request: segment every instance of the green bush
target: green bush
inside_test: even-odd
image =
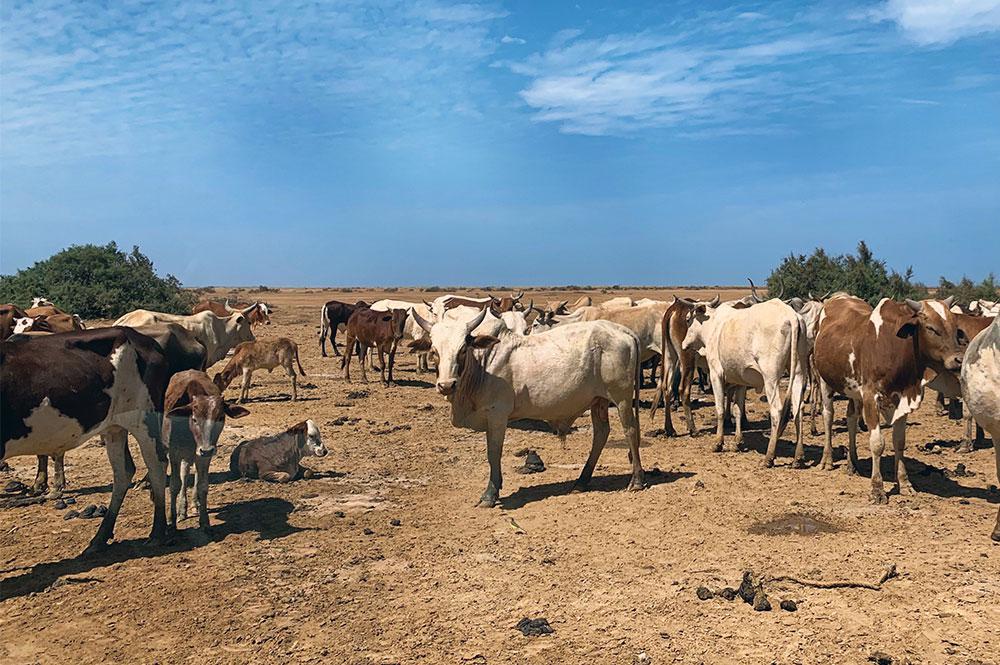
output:
[[[0,275],[0,302],[16,304],[23,307],[30,306],[33,297],[40,296],[47,298],[63,310],[87,318],[115,318],[129,311],[141,308],[172,313],[189,313],[195,295],[183,290],[178,279],[171,275],[161,278],[155,273],[152,262],[135,247],[130,254],[120,251],[115,242],[103,246],[91,245],[74,245],[13,275]]]
[[[1000,285],[997,284],[995,276],[991,273],[977,285],[972,280],[965,276],[956,284],[941,276],[935,297],[941,299],[954,296],[958,303],[967,304],[974,300],[983,299],[993,301],[997,300]]]
[[[874,305],[884,296],[896,299],[909,298],[919,299],[927,296],[926,287],[913,281],[912,267],[908,267],[904,273],[887,269],[885,261],[876,259],[865,241],[860,241],[855,255],[848,254],[835,256],[828,255],[822,248],[816,248],[810,256],[791,254],[768,276],[767,285],[770,294],[777,294],[784,288],[783,298],[797,297],[806,298],[810,292],[817,298],[831,291],[845,291],[861,298]]]

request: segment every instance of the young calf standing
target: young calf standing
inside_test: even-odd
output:
[[[303,477],[310,477],[312,472],[301,465],[301,458],[312,455],[322,457],[328,453],[322,441],[318,427],[311,419],[296,424],[281,434],[262,437],[240,443],[232,453],[230,461],[230,471],[233,478],[257,478],[273,482],[285,483]]]
[[[398,343],[402,339],[409,310],[395,309],[387,311],[377,311],[369,309],[359,309],[349,319],[346,329],[345,353],[342,359],[341,366],[345,373],[345,378],[350,381],[350,366],[351,358],[357,342],[363,381],[367,383],[367,375],[365,369],[365,360],[370,347],[374,347],[378,350],[382,381],[386,386],[393,382],[392,372]],[[388,379],[386,375],[386,367],[385,356],[388,352]]]
[[[256,369],[265,369],[270,372],[279,365],[283,367],[291,380],[292,388],[292,401],[297,401],[297,379],[293,364],[293,359],[302,375],[306,375],[299,360],[297,344],[288,338],[280,337],[273,340],[259,340],[242,343],[236,347],[232,358],[223,370],[214,376],[214,383],[223,391],[229,386],[237,374],[243,373],[239,402],[243,403],[249,396],[252,374]]]
[[[187,517],[187,500],[188,480],[191,464],[195,467],[195,494],[200,529],[208,529],[207,499],[209,466],[227,417],[240,418],[250,414],[245,408],[226,403],[219,389],[203,371],[187,370],[174,375],[168,384],[164,404],[165,415],[163,427],[163,439],[167,442],[170,465],[170,506],[168,519],[171,528],[176,529],[178,494],[180,494],[180,512],[182,520]]]

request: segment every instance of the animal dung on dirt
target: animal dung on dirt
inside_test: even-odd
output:
[[[523,465],[517,468],[517,472],[523,474],[531,474],[544,472],[546,468],[543,461],[539,455],[535,450],[528,450],[525,456],[525,461]]]
[[[520,631],[524,636],[531,637],[536,637],[555,632],[546,619],[541,617],[533,619],[525,617],[515,625],[515,629]]]
[[[713,598],[715,594],[708,588],[704,586],[699,586],[696,591],[696,594],[699,600],[705,601]]]
[[[788,599],[783,599],[779,605],[781,609],[786,611],[793,612],[797,611],[798,607],[795,601]]]

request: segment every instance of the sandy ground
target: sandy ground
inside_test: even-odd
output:
[[[751,428],[739,453],[711,453],[713,413],[706,395],[696,413],[699,436],[665,439],[643,413],[642,458],[650,488],[640,493],[625,493],[629,469],[620,427],[612,413],[612,436],[588,493],[567,494],[590,449],[590,418],[582,418],[564,445],[553,435],[527,424],[507,431],[501,509],[474,508],[487,479],[484,436],[450,426],[447,402],[432,389],[432,377],[416,373],[414,356],[400,356],[396,387],[342,381],[337,358],[321,359],[316,343],[320,305],[329,299],[436,296],[403,290],[389,294],[311,289],[266,294],[278,309],[260,337],[287,336],[299,342],[306,376],[296,404],[281,373],[255,375],[250,417],[228,424],[212,469],[210,538],[199,537],[190,518],[172,547],[146,545],[151,516],[148,494],[129,492],[119,521],[116,541],[103,556],[77,558],[97,528],[97,520],[69,520],[50,504],[0,510],[0,663],[242,663],[579,663],[867,663],[880,652],[896,663],[1000,663],[1000,547],[988,539],[1000,500],[989,446],[963,456],[955,451],[963,425],[936,415],[930,398],[911,419],[906,459],[918,496],[891,496],[888,506],[870,506],[868,478],[818,470],[822,438],[806,435],[809,469],[790,469],[791,445],[784,439],[775,469],[759,469],[766,440],[765,405],[751,392]],[[332,454],[307,462],[326,476],[283,486],[226,479],[229,453],[241,439],[280,430],[307,417],[318,422]],[[696,587],[738,586],[743,570],[821,581],[873,581],[892,562],[900,573],[879,591],[858,588],[818,589],[784,582],[767,585],[774,611],[757,613],[741,601],[698,600]],[[111,473],[102,448],[91,442],[66,457],[70,494],[82,505],[108,503]],[[756,524],[800,512],[827,521],[836,530],[809,534],[762,534]],[[536,476],[515,473],[523,461],[512,453],[527,446],[538,451],[548,468]],[[555,633],[527,638],[513,628],[523,617],[546,617]],[[34,459],[18,458],[0,482],[32,479]],[[961,461],[975,475],[958,478],[943,474]],[[842,401],[838,404],[837,443],[845,442]],[[776,609],[782,598],[799,602],[795,613]],[[538,302],[578,294],[530,293]],[[631,291],[637,297],[665,297],[669,291]],[[861,473],[871,469],[863,444]],[[882,472],[892,478],[889,456]]]

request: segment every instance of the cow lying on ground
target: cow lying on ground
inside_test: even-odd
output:
[[[892,439],[895,456],[896,484],[900,494],[914,494],[904,463],[906,423],[908,414],[917,409],[922,401],[925,371],[928,367],[937,372],[959,370],[964,349],[968,341],[948,307],[952,303],[933,300],[897,302],[883,298],[874,309],[866,302],[853,296],[836,294],[824,304],[814,350],[815,367],[820,379],[826,440],[821,466],[825,470],[833,470],[832,435],[834,393],[844,394],[851,400],[848,405],[848,458],[845,468],[849,474],[857,474],[856,432],[859,412],[868,428],[872,458],[871,497],[874,503],[887,503],[880,467],[880,460],[885,446],[881,430],[882,421],[892,426]]]
[[[164,399],[163,439],[167,446],[170,465],[170,499],[168,521],[171,528],[176,529],[178,509],[183,520],[188,516],[188,494],[190,467],[194,466],[195,501],[201,530],[207,530],[209,526],[207,504],[209,468],[227,417],[240,418],[250,414],[245,408],[227,403],[223,398],[219,389],[203,371],[189,370],[174,375],[169,382]]]
[[[0,458],[22,455],[61,455],[100,433],[113,471],[113,488],[108,510],[86,553],[103,549],[112,536],[117,516],[135,470],[127,451],[128,433],[137,440],[150,476],[151,497],[154,505],[152,540],[160,540],[165,534],[164,496],[165,492],[164,450],[161,438],[162,401],[168,380],[167,361],[156,342],[130,328],[117,327],[33,337],[19,336],[0,344]]]
[[[960,375],[963,398],[967,408],[978,422],[991,433],[995,455],[997,478],[1000,483],[1000,401],[998,397],[1000,393],[1000,320],[994,320],[990,326],[978,334],[969,345],[965,353]],[[995,541],[1000,541],[1000,509],[991,537]]]
[[[444,319],[433,324],[416,315],[417,322],[431,334],[432,347],[439,358],[436,388],[451,404],[452,425],[486,432],[490,479],[478,503],[485,508],[497,505],[502,484],[501,457],[508,421],[525,418],[548,421],[556,431],[567,431],[576,419],[590,408],[593,427],[592,449],[575,487],[586,488],[609,435],[608,406],[616,403],[629,448],[633,470],[629,490],[642,490],[644,479],[639,455],[638,398],[640,377],[639,340],[626,328],[603,320],[562,326],[540,335],[519,336],[502,329],[497,335],[471,335],[487,316],[486,309],[470,322]]]
[[[349,319],[345,333],[345,352],[341,364],[346,380],[350,381],[350,363],[356,347],[361,367],[362,381],[367,383],[366,360],[370,348],[374,347],[378,352],[382,382],[386,385],[393,383],[393,371],[397,347],[404,334],[404,330],[409,310],[395,310],[380,312],[369,309],[358,309]],[[388,378],[386,374],[386,354],[388,354]]]
[[[257,478],[268,481],[283,483],[302,478],[310,478],[314,473],[301,465],[302,458],[310,456],[323,457],[328,453],[322,441],[319,429],[311,419],[297,424],[280,434],[261,437],[240,443],[234,450],[230,459],[230,473],[232,478]]]
[[[368,304],[364,301],[359,300],[353,305],[334,300],[331,300],[324,304],[321,311],[321,327],[319,343],[322,357],[327,357],[326,346],[328,336],[335,356],[341,356],[336,340],[336,336],[339,326],[346,326],[352,314],[360,308],[367,308]]]
[[[222,392],[229,386],[238,374],[242,374],[242,381],[239,402],[242,403],[249,398],[249,391],[253,371],[264,368],[270,373],[276,366],[282,366],[291,380],[292,390],[292,401],[297,401],[297,378],[293,364],[293,360],[302,376],[306,375],[300,363],[297,344],[288,338],[280,337],[272,340],[258,340],[251,342],[245,342],[237,346],[232,357],[223,370],[215,375],[214,382]]]

